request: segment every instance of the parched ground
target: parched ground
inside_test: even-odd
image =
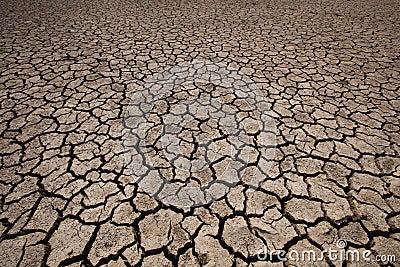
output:
[[[2,0],[0,6],[0,210],[0,266],[333,266],[367,266],[366,262],[333,261],[326,257],[320,262],[278,262],[258,261],[257,253],[265,244],[270,249],[299,250],[312,249],[316,252],[336,247],[337,239],[347,240],[347,249],[371,250],[374,255],[395,255],[400,262],[400,120],[400,1],[288,0],[284,1],[176,0],[122,0],[20,1]],[[264,93],[273,113],[277,129],[275,161],[257,192],[241,182],[224,198],[205,206],[193,208],[169,207],[144,194],[132,180],[132,175],[126,167],[122,142],[123,118],[132,94],[153,74],[182,61],[206,61],[224,64],[247,74]],[[370,262],[368,266],[379,266],[385,263]],[[216,129],[210,124],[209,133]]]

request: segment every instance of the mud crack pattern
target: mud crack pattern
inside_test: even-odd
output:
[[[259,90],[251,79],[242,73],[223,65],[210,62],[183,62],[154,75],[145,81],[143,88],[136,90],[125,115],[123,136],[127,166],[132,171],[133,181],[139,185],[143,191],[165,204],[177,207],[189,207],[205,205],[222,198],[240,181],[256,190],[263,181],[267,179],[269,169],[274,159],[276,127],[264,94]]]
[[[400,259],[400,182],[399,130],[400,84],[399,1],[316,1],[312,0],[290,1],[208,1],[139,1],[135,0],[109,1],[98,0],[44,1],[5,1],[0,10],[0,154],[0,232],[0,266],[307,266],[301,262],[258,262],[256,254],[264,244],[271,248],[289,250],[313,249],[319,251],[335,246],[338,239],[346,240],[348,249],[370,250],[377,254],[394,254]],[[273,164],[256,191],[249,181],[240,182],[221,199],[199,207],[176,207],[156,200],[145,192],[132,179],[131,169],[126,167],[123,140],[124,117],[132,98],[151,76],[179,63],[198,61],[224,65],[246,74],[263,93],[276,123],[276,148]],[[204,165],[232,152],[224,127],[218,120],[185,122],[176,136],[173,126],[163,139],[153,142],[159,135],[158,121],[161,117],[174,126],[182,103],[212,101],[233,103],[239,98],[222,86],[194,82],[174,89],[172,96],[154,101],[155,109],[149,116],[148,126],[155,128],[145,137],[154,154],[149,154],[164,177],[202,185],[209,183],[213,176]],[[169,157],[182,164],[175,171],[191,169],[197,175],[168,176],[170,169],[163,167]],[[244,112],[236,117],[252,120],[253,116],[243,103],[230,108]],[[317,266],[358,266],[352,262],[333,262],[326,258]],[[249,149],[249,167],[260,159]],[[178,155],[188,155],[190,163]],[[386,265],[371,261],[370,266]],[[157,154],[159,148],[169,153]],[[209,144],[210,138],[221,139]],[[205,151],[219,152],[209,156]]]

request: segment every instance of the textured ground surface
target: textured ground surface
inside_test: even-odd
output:
[[[263,266],[310,266],[310,262],[257,263],[257,252],[265,242],[270,248],[290,250],[307,248],[319,251],[334,246],[339,238],[346,239],[349,248],[370,249],[376,254],[395,254],[400,261],[400,124],[399,120],[400,100],[400,3],[396,1],[224,1],[96,1],[8,1],[1,1],[0,16],[0,223],[0,266],[87,266],[98,265],[121,266],[245,266],[252,264]],[[122,132],[123,117],[131,96],[148,76],[178,62],[193,60],[219,62],[240,70],[253,79],[271,105],[277,127],[277,146],[274,163],[260,189],[255,192],[240,183],[222,200],[197,208],[168,208],[138,190],[124,164]],[[326,259],[315,266],[357,266],[357,264]],[[205,131],[214,136],[215,127],[210,123]]]

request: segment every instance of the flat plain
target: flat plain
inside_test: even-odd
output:
[[[256,256],[260,249],[311,250],[318,252],[337,247],[338,239],[347,240],[346,249],[371,250],[374,255],[395,255],[400,261],[400,14],[400,1],[278,0],[187,0],[120,0],[21,1],[1,0],[0,16],[0,266],[400,266],[399,263],[335,261],[326,256],[319,262],[262,261]],[[149,77],[165,68],[184,62],[211,62],[228,66],[250,77],[264,94],[276,123],[276,145],[273,163],[260,187],[255,191],[244,183],[238,183],[224,198],[203,206],[189,208],[168,206],[147,195],[132,179],[132,174],[126,166],[122,141],[124,115],[132,96]],[[204,139],[215,135],[216,126],[211,123],[204,128],[194,125],[192,131],[205,131]],[[168,107],[180,99],[177,93],[165,102]],[[198,91],[211,92],[207,86],[196,85]],[[193,144],[184,147],[190,152]]]

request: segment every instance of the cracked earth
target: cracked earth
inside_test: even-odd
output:
[[[230,0],[156,1],[124,0],[18,1],[2,0],[0,12],[0,195],[0,266],[366,266],[364,262],[333,261],[326,257],[320,262],[259,261],[256,253],[266,245],[270,249],[296,250],[312,249],[316,252],[335,247],[338,239],[347,239],[347,249],[371,250],[374,255],[392,254],[400,259],[400,141],[399,127],[400,93],[400,3],[396,1],[324,1],[308,0],[292,1]],[[122,139],[125,114],[132,97],[151,75],[183,61],[205,61],[226,65],[247,75],[263,93],[276,125],[276,145],[274,159],[259,188],[255,190],[246,181],[237,183],[224,197],[202,206],[188,207],[166,205],[147,194],[132,178],[135,174],[126,164]],[[163,146],[172,154],[157,161],[157,171],[168,178],[182,182],[202,184],[218,175],[218,168],[211,173],[203,168],[205,163],[223,163],[228,140],[217,120],[192,120],[187,122],[180,133],[177,147]],[[237,104],[238,96],[224,92],[224,88],[201,84],[194,84],[173,94],[152,111],[152,122],[161,122],[162,115],[183,99],[197,99],[201,91],[211,99],[223,98],[237,110],[242,120],[253,118],[244,105]],[[164,164],[178,158],[176,149],[186,156],[181,163],[197,174],[181,177]],[[148,139],[157,153],[161,148],[156,145],[160,138],[149,131]],[[400,266],[396,263],[369,262],[368,266]],[[250,165],[257,166],[261,157],[252,155]],[[196,154],[207,153],[207,149],[216,152],[205,159]],[[209,139],[216,142],[208,149]]]

